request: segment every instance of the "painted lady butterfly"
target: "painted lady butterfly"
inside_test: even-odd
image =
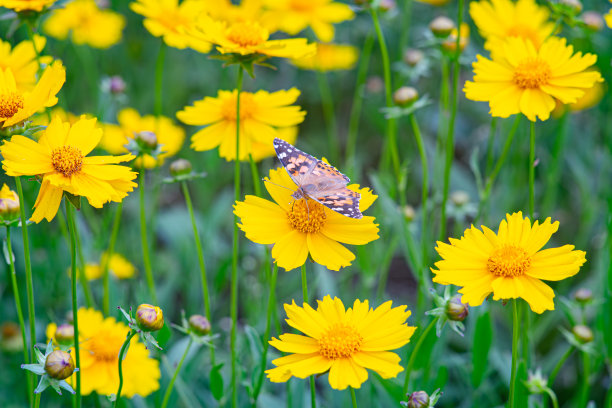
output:
[[[292,195],[295,200],[309,198],[321,204],[338,213],[351,218],[359,219],[363,216],[359,209],[360,194],[347,188],[350,179],[332,166],[296,148],[283,140],[274,138],[273,146],[280,161],[298,187]]]

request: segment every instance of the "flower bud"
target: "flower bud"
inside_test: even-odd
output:
[[[115,75],[110,77],[109,82],[109,89],[110,93],[117,95],[118,94],[122,94],[125,92],[126,88],[126,84],[122,77],[117,75]]]
[[[584,344],[592,342],[594,338],[593,333],[589,327],[582,325],[577,325],[572,328],[572,333],[573,333],[575,337],[579,342]]]
[[[581,2],[578,0],[559,0],[559,3],[567,7],[571,12],[576,13],[576,14],[581,12],[583,7]]]
[[[366,83],[366,88],[368,92],[374,94],[379,93],[383,91],[385,86],[382,78],[378,76],[371,76],[373,77],[369,77]]]
[[[68,346],[74,344],[74,326],[71,324],[63,324],[58,326],[55,333],[54,337],[58,344]]]
[[[164,324],[163,313],[159,307],[148,304],[142,304],[138,306],[136,313],[136,320],[140,328],[144,331],[157,331],[161,329]]]
[[[455,295],[446,303],[446,307],[445,311],[448,319],[452,321],[463,321],[467,317],[469,312],[467,304],[462,303],[460,295]]]
[[[22,336],[21,336],[19,327],[16,323],[12,322],[4,322],[0,327],[0,349],[5,350],[11,352],[17,352],[23,350],[24,346]]]
[[[416,213],[414,208],[412,206],[408,205],[407,205],[403,207],[403,214],[406,221],[412,221],[415,217]]]
[[[439,16],[434,19],[429,25],[430,29],[435,36],[439,38],[445,38],[449,36],[452,31],[456,27],[453,21],[447,17],[443,16]]]
[[[525,384],[530,393],[535,394],[540,394],[546,392],[547,386],[547,379],[543,377],[540,369],[538,369],[534,372],[528,372],[528,378]]]
[[[429,407],[430,400],[428,394],[424,391],[417,391],[410,394],[407,402],[406,407],[411,408],[425,408]]]
[[[157,138],[155,133],[150,131],[141,131],[134,133],[134,139],[138,144],[140,146],[145,147],[143,148],[154,150],[157,146]]]
[[[0,191],[0,220],[12,221],[14,219],[18,217],[20,210],[20,204],[19,199],[17,194],[8,187],[5,183]]]
[[[593,294],[591,290],[587,288],[580,288],[576,292],[575,291],[573,296],[575,301],[583,305],[589,303],[593,298]]]
[[[72,324],[73,324],[74,318],[74,316],[72,310],[71,310],[67,312],[66,313],[65,319],[67,323]]]
[[[196,334],[203,336],[209,334],[211,330],[211,324],[205,316],[199,315],[192,315],[189,319],[189,326],[192,331]]]
[[[415,88],[411,87],[403,86],[396,90],[393,95],[393,100],[396,105],[405,106],[410,104],[417,100],[419,96],[418,92]]]
[[[192,170],[192,166],[190,162],[188,160],[184,159],[176,159],[170,166],[170,172],[172,176],[177,176],[189,174]]]
[[[412,67],[416,66],[424,57],[424,56],[423,52],[417,49],[407,49],[404,53],[403,58],[404,62],[408,65]]]
[[[593,11],[587,11],[582,14],[582,20],[585,24],[588,29],[592,31],[599,31],[603,29],[604,25],[604,21],[602,16],[600,13]]]
[[[55,350],[48,355],[46,359],[45,366],[45,370],[48,375],[52,378],[58,380],[63,380],[71,376],[75,369],[75,365],[72,356],[67,352],[60,350]]]
[[[461,207],[468,203],[470,199],[469,195],[464,191],[460,190],[452,193],[450,198],[454,205]]]
[[[378,9],[382,12],[387,12],[392,10],[396,8],[396,4],[395,0],[380,0],[378,5]]]

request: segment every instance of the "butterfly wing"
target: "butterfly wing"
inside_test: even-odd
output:
[[[340,214],[352,218],[359,219],[363,217],[359,207],[360,193],[356,192],[345,187],[334,190],[325,190],[314,196],[309,196],[319,203]]]
[[[281,163],[295,183],[300,187],[304,184],[304,180],[310,175],[312,171],[318,164],[319,160],[312,156],[296,148],[287,142],[276,137],[273,142],[273,146]]]

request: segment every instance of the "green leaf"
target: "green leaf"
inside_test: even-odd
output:
[[[528,407],[528,400],[529,392],[525,385],[528,377],[527,368],[525,362],[521,360],[518,367],[517,372],[516,384],[515,397],[515,407]]]
[[[488,356],[492,342],[492,335],[493,331],[490,313],[488,311],[479,316],[476,322],[474,333],[474,337],[472,351],[472,371],[471,378],[472,384],[476,389],[481,383],[488,366]]]
[[[4,258],[7,264],[10,265],[10,264],[15,262],[15,257],[13,253],[11,252],[10,254],[9,251],[7,241],[5,238],[3,241],[3,250]],[[12,263],[11,261],[12,258]]]
[[[224,391],[223,378],[220,371],[224,364],[219,364],[212,367],[210,374],[210,384],[212,393],[214,398],[218,401],[223,397]]]
[[[81,206],[81,196],[76,196],[66,191],[64,191],[64,195],[69,202],[78,210],[80,210]]]

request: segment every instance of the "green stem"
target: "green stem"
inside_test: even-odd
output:
[[[557,398],[555,394],[551,389],[547,387],[545,390],[546,394],[549,396],[552,401],[553,405],[553,408],[559,408],[559,406]]]
[[[356,391],[352,388],[354,387],[349,387],[351,396],[352,406],[353,408],[357,408],[357,402],[355,392]]]
[[[80,355],[78,320],[77,287],[77,265],[76,242],[76,223],[75,223],[72,204],[65,200],[66,216],[70,234],[71,241],[70,245],[71,249],[71,277],[72,299],[73,324],[75,341],[74,343],[76,367],[80,369],[76,373],[76,404],[77,408],[81,407],[81,388]]]
[[[11,236],[11,229],[9,225],[6,225],[6,234],[7,250],[9,258],[10,276],[15,303],[16,310],[21,332],[23,344],[24,363],[28,363],[29,358],[25,325],[17,281],[12,249]],[[29,404],[32,405],[32,377],[26,371],[27,387],[27,395]]]
[[[254,390],[254,400],[256,402],[262,386],[264,377],[264,373],[267,361],[267,353],[269,348],[269,344],[268,340],[270,336],[272,313],[275,308],[276,288],[276,284],[278,268],[277,264],[275,262],[269,284],[270,285],[270,289],[267,312],[265,333],[264,334],[263,351],[261,359],[261,371]]]
[[[327,129],[328,139],[328,143],[330,151],[331,160],[336,161],[339,155],[339,143],[337,131],[337,124],[332,94],[328,80],[328,79],[325,73],[317,70],[316,74],[321,100],[325,122]]]
[[[550,167],[546,170],[546,182],[547,190],[543,197],[543,202],[541,210],[541,214],[550,214],[554,206],[557,202],[557,197],[560,185],[560,172],[561,168],[560,163],[564,156],[563,151],[564,151],[569,134],[568,130],[569,118],[570,114],[566,111],[559,120],[559,127],[552,151]]]
[[[517,299],[512,299],[513,307],[513,325],[512,348],[511,377],[509,391],[509,408],[514,408],[516,381],[518,341],[519,336],[518,329],[519,323],[518,314],[518,310]]]
[[[170,398],[174,384],[176,380],[181,369],[185,359],[191,347],[194,339],[190,336],[188,344],[176,368],[172,378],[168,386],[164,395],[162,404],[160,408],[166,408]]]
[[[232,407],[236,408],[238,404],[237,375],[237,335],[236,328],[238,316],[238,276],[237,278],[239,241],[238,228],[238,218],[234,213],[233,238],[233,250],[231,276],[231,317],[232,321],[230,337],[231,355],[231,378],[232,400]],[[236,108],[236,148],[234,180],[235,199],[236,203],[240,198],[241,193],[240,184],[240,107],[240,96],[242,88],[244,70],[238,65]]]
[[[301,267],[301,280],[302,284],[303,302],[308,304],[308,292],[307,283],[306,266],[304,263]],[[310,378],[311,405],[311,408],[316,408],[316,397],[315,378],[313,374]]]
[[[115,400],[112,407],[117,407],[119,403],[121,397],[121,393],[123,385],[123,380],[122,363],[125,357],[124,356],[128,349],[131,340],[137,333],[137,331],[132,330],[128,333],[127,337],[122,346],[118,358],[118,366],[119,384]]]
[[[139,172],[139,195],[140,217],[140,228],[141,242],[143,257],[143,262],[148,286],[151,298],[154,304],[158,304],[150,257],[147,233],[145,205],[145,171],[143,167]]]
[[[37,48],[34,40],[34,36],[33,27],[35,23],[31,22],[32,21],[26,21],[26,25],[28,36],[32,44],[35,54],[36,59],[38,66],[38,72],[40,73],[42,70],[42,64],[40,58],[40,52]]]
[[[88,280],[85,273],[86,264],[85,262],[79,233],[78,232],[78,228],[75,227],[75,231],[76,248],[78,256],[80,269],[78,274],[79,276],[79,281],[83,289],[86,304],[88,308],[96,307],[95,306]],[[76,219],[75,222],[74,220],[76,227]]]
[[[487,153],[485,173],[488,178],[493,166],[493,152],[494,142],[496,137],[496,133],[498,118],[496,117],[492,117],[489,133],[489,136],[487,144]]]
[[[530,121],[530,141],[529,164],[529,208],[530,218],[532,222],[534,221],[535,201],[535,141],[535,122]]]
[[[348,127],[347,138],[345,162],[351,176],[354,176],[356,156],[355,155],[358,131],[363,102],[363,93],[375,37],[372,32],[367,35],[362,51],[358,68],[355,88]]]
[[[391,73],[388,50],[386,45],[385,40],[380,24],[376,8],[371,6],[370,11],[380,47],[383,66],[383,70],[385,87],[385,94],[386,106],[390,108],[393,106],[392,94],[393,88],[392,89]],[[386,123],[386,136],[385,145],[382,158],[390,157],[395,176],[399,181],[400,173],[400,165],[399,154],[397,149],[396,134],[396,119],[388,119]]]
[[[588,403],[589,397],[590,380],[589,382],[590,374],[590,357],[588,353],[583,351],[582,354],[583,365],[582,380],[582,386],[580,391],[579,408],[586,408]]]
[[[207,279],[206,267],[203,252],[196,221],[191,198],[186,180],[180,182],[182,190],[190,216],[194,235],[194,239],[196,246],[201,277],[202,287],[202,293],[206,317],[210,323],[212,320],[210,306],[210,298]],[[214,347],[209,347],[210,351],[211,365],[215,366],[215,358]]]
[[[155,69],[155,101],[154,110],[155,116],[161,116],[162,112],[162,99],[163,77],[164,66],[166,50],[167,46],[163,40],[161,42]]]
[[[256,164],[251,154],[249,154],[249,159],[251,171],[252,178],[254,187],[254,191],[256,196],[261,197],[261,180],[259,176],[259,172]]]
[[[425,147],[418,123],[414,114],[410,114],[410,122],[412,127],[420,157],[422,171],[421,224],[422,257],[421,262],[420,269],[424,271],[427,267],[428,263],[428,251],[430,243],[427,238],[428,204],[429,181],[428,170],[428,162]],[[428,280],[422,279],[419,283],[419,287],[426,286],[422,291],[427,291],[430,284]]]
[[[115,212],[109,244],[104,257],[102,265],[103,277],[103,311],[106,316],[110,316],[110,302],[109,279],[109,270],[110,260],[113,255],[120,225],[123,203],[121,202],[117,204]]]
[[[446,226],[447,222],[446,209],[446,204],[448,199],[450,182],[450,175],[452,163],[454,155],[454,127],[457,110],[458,86],[460,71],[459,57],[461,52],[460,43],[460,35],[457,35],[456,44],[456,50],[454,58],[452,98],[451,101],[451,112],[447,132],[447,136],[445,146],[445,156],[444,179],[441,207],[441,219],[439,239],[444,242],[446,235]],[[457,23],[458,31],[461,26],[463,19],[463,8],[464,10],[463,0],[458,0],[458,14]]]
[[[548,379],[548,387],[552,388],[553,385],[557,375],[563,365],[573,352],[575,347],[571,346],[564,354],[554,367]]]
[[[408,393],[411,372],[421,347],[427,337],[429,333],[435,326],[439,318],[435,317],[429,324],[420,336],[415,346],[411,352],[406,368],[406,374],[403,387],[403,393],[404,395]]]

